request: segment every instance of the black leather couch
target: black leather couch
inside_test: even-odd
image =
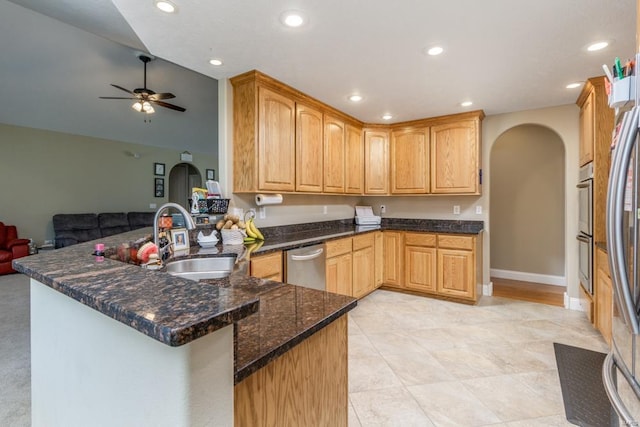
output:
[[[57,214],[53,216],[53,223],[55,235],[55,247],[59,248],[79,243],[97,239],[141,228],[152,226],[155,212],[130,212],[126,213],[105,213],[95,214],[91,213],[81,214]]]

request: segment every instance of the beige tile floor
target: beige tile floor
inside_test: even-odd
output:
[[[507,426],[511,427],[572,426],[565,419],[553,348],[553,341],[607,353],[607,345],[583,313],[545,305],[494,297],[483,297],[477,307],[393,292],[379,290],[359,301],[359,306],[349,314],[349,427],[388,426]]]

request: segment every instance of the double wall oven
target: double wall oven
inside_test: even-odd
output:
[[[577,236],[579,247],[579,272],[580,282],[584,289],[591,295],[593,295],[593,221],[592,217],[593,213],[593,164],[590,163],[580,168],[580,180],[577,186],[579,198],[579,232]]]

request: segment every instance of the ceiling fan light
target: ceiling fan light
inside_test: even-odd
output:
[[[138,112],[141,112],[143,107],[141,102],[135,102],[132,106],[132,108]]]
[[[148,114],[154,113],[155,111],[153,107],[150,103],[145,101],[142,105],[142,111]]]

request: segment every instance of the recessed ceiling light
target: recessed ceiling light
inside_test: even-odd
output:
[[[567,90],[568,89],[572,89],[580,87],[582,84],[582,82],[573,82],[571,83],[566,85]]]
[[[360,102],[363,98],[362,96],[357,94],[354,94],[349,96],[349,100],[353,102]]]
[[[157,8],[166,13],[173,13],[176,11],[176,7],[174,4],[167,0],[156,0],[155,4]]]
[[[288,11],[281,14],[281,22],[285,25],[289,27],[298,27],[304,24],[305,20],[300,12],[296,11]]]
[[[383,120],[390,120],[394,117],[390,114],[384,114],[382,117]]]
[[[427,50],[427,54],[431,56],[435,56],[440,54],[443,53],[444,49],[438,45]]]
[[[463,107],[468,107],[474,104],[473,103],[472,101],[465,101],[460,103],[460,105]]]
[[[605,41],[601,41],[592,44],[587,47],[587,50],[593,52],[593,51],[597,51],[606,48],[609,44],[609,43]]]
[[[216,66],[221,66],[223,63],[223,61],[219,59],[214,58],[209,61],[210,64]]]

